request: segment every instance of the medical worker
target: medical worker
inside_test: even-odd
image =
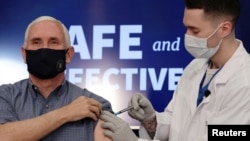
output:
[[[164,112],[160,113],[155,111],[151,103],[141,94],[137,94],[133,95],[129,104],[135,108],[128,112],[131,117],[140,121],[141,126],[138,137],[131,131],[128,124],[121,119],[108,112],[103,112],[100,117],[105,121],[102,127],[106,130],[104,134],[109,137],[114,141],[147,141],[151,140],[170,141],[206,141],[208,138],[208,125],[215,124],[250,124],[250,56],[245,49],[242,42],[235,37],[235,28],[240,12],[240,5],[239,0],[185,0],[185,6],[183,22],[187,30],[185,36],[185,48],[195,59],[186,67],[175,91],[172,99],[166,108]]]

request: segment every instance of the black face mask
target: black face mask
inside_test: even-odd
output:
[[[41,79],[49,79],[54,77],[58,74],[62,72],[66,69],[66,52],[69,50],[56,50],[45,48],[41,48],[43,49],[33,50],[25,50],[26,52],[26,59],[28,70],[29,73]]]

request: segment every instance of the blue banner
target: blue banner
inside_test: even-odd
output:
[[[20,50],[23,43],[25,29],[30,22],[39,16],[48,15],[56,18],[62,21],[68,29],[70,34],[72,46],[74,46],[76,53],[71,63],[67,65],[67,69],[65,73],[68,80],[82,88],[86,88],[108,99],[112,104],[114,111],[118,111],[126,107],[129,100],[132,95],[138,92],[143,94],[148,97],[157,111],[163,111],[171,98],[180,77],[186,65],[193,59],[191,55],[187,53],[183,45],[183,39],[186,30],[182,22],[184,7],[184,1],[150,0],[128,0],[124,1],[118,0],[62,0],[58,1],[44,0],[25,0],[21,1],[1,0],[0,5],[0,66],[1,70],[0,77],[0,84],[7,83],[12,83],[21,79],[28,77],[26,65],[23,61]],[[250,32],[250,2],[247,0],[242,0],[242,14],[237,26],[237,37],[242,40],[249,51],[250,42],[249,38]],[[126,113],[119,115],[132,126],[137,126],[139,122],[131,119]]]

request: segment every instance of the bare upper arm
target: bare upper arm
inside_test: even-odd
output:
[[[101,125],[103,122],[103,121],[99,119],[95,129],[94,132],[94,141],[111,141],[113,140],[109,138],[104,135],[104,130],[101,126]]]

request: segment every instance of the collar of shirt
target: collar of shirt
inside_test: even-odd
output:
[[[62,84],[55,88],[50,94],[48,98],[52,95],[56,96],[58,98],[63,94],[64,94],[67,89],[67,84],[65,79]],[[31,94],[33,99],[36,99],[38,95],[42,95],[41,94],[38,87],[32,83],[32,82],[29,78],[28,90],[29,90]]]

